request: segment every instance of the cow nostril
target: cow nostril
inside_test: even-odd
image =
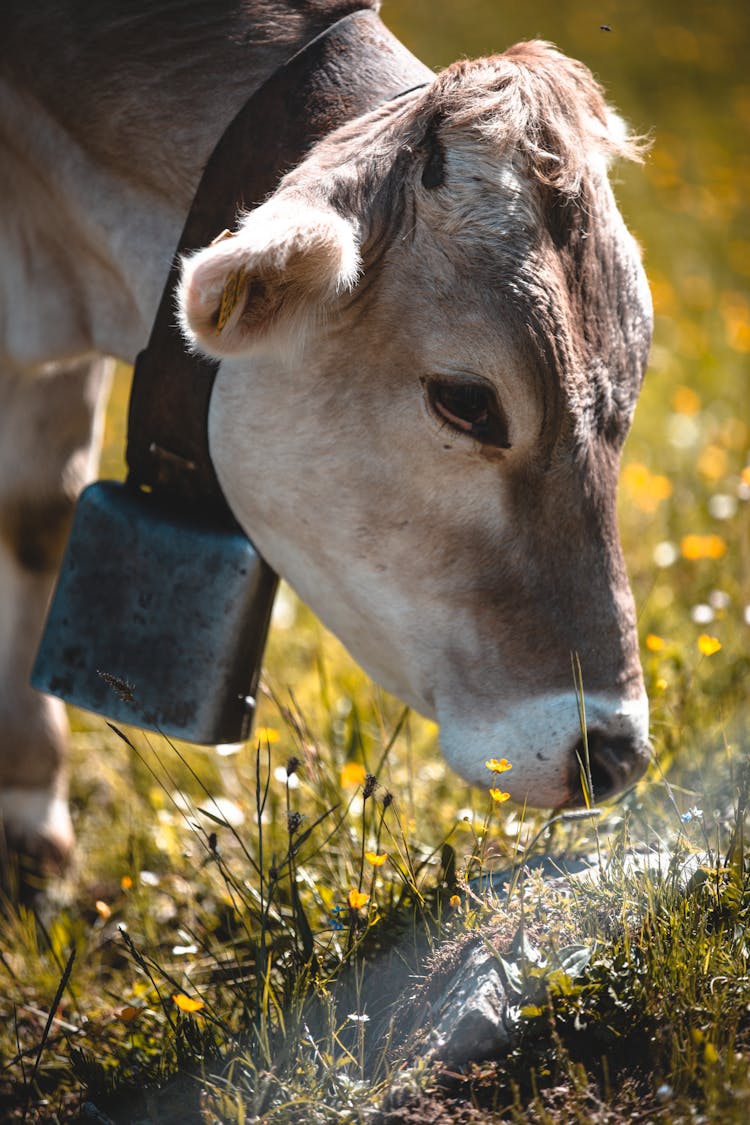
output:
[[[593,792],[591,796],[594,804],[625,789],[639,778],[648,764],[648,746],[625,736],[608,736],[604,731],[592,730],[587,732],[588,756],[581,738],[574,749],[574,782],[571,788],[573,793],[573,804],[585,804],[583,776],[587,777]]]

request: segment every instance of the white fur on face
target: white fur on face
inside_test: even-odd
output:
[[[381,315],[348,329],[319,330],[318,340],[295,362],[288,354],[264,352],[222,362],[211,399],[210,446],[219,478],[234,513],[264,556],[340,639],[373,678],[425,715],[434,716],[435,692],[453,644],[477,636],[473,621],[479,531],[498,544],[511,539],[504,481],[496,463],[483,457],[476,441],[448,433],[427,410],[421,372],[455,373],[466,356],[465,338],[474,340],[469,352],[479,372],[490,371],[511,418],[512,441],[519,454],[532,449],[542,416],[532,383],[512,378],[518,358],[509,343],[454,306],[450,294],[442,301],[418,290],[417,278],[408,278]]]
[[[576,694],[571,692],[534,696],[498,707],[498,716],[493,720],[474,711],[459,711],[453,701],[437,708],[442,749],[449,764],[465,779],[478,786],[498,785],[516,801],[534,806],[558,806],[574,796],[577,755],[581,756],[582,725]],[[584,698],[587,737],[603,744],[629,739],[643,750],[633,780],[645,765],[648,741],[649,707],[645,693],[629,700],[613,694],[595,693]],[[485,767],[486,760],[504,756],[514,767],[497,778]]]

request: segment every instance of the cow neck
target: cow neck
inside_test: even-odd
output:
[[[199,511],[219,522],[234,522],[217,480],[208,449],[208,406],[219,363],[188,351],[175,319],[175,293],[180,273],[179,256],[209,244],[223,228],[234,227],[238,210],[253,210],[273,192],[283,175],[299,163],[314,144],[336,128],[425,82],[428,71],[387,29],[370,9],[354,12],[336,22],[285,63],[254,93],[225,131],[207,163],[182,233],[147,347],[137,358],[129,407],[127,457],[129,486],[154,492],[170,506]]]

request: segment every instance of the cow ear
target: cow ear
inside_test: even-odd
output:
[[[272,200],[249,214],[235,234],[226,233],[209,246],[183,261],[182,277],[178,293],[178,308],[182,328],[189,342],[207,354],[220,358],[249,351],[261,344],[298,346],[306,331],[332,304],[338,295],[355,285],[359,269],[358,243],[353,225],[329,208],[313,207],[298,200]]]

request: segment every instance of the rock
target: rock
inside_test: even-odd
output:
[[[512,1045],[514,1021],[510,1013],[510,1005],[499,960],[483,944],[477,944],[470,952],[431,1009],[432,1032],[429,1054],[450,1066],[461,1066],[469,1060],[478,1061],[507,1054]]]
[[[524,1004],[542,1002],[545,991],[544,969],[559,969],[572,979],[579,977],[588,963],[591,950],[581,945],[568,945],[550,960],[528,942],[523,929],[519,930],[509,954],[499,945],[497,931],[491,926],[482,930],[482,937],[464,947],[451,971],[444,979],[437,998],[431,998],[426,1026],[430,1028],[423,1057],[454,1068],[507,1055],[514,1045],[523,1021],[522,1008]],[[622,868],[630,877],[642,875],[664,882],[673,880],[675,887],[684,892],[695,878],[704,857],[693,854],[677,858],[660,851],[632,851],[625,858]],[[535,873],[562,894],[587,883],[595,883],[603,877],[603,870],[598,864],[578,860],[570,863],[541,857],[525,868],[525,874]],[[475,895],[502,898],[512,873],[506,870],[490,876],[484,875],[471,888]],[[532,994],[528,980],[522,981],[530,970],[541,970],[536,979],[537,995]]]

